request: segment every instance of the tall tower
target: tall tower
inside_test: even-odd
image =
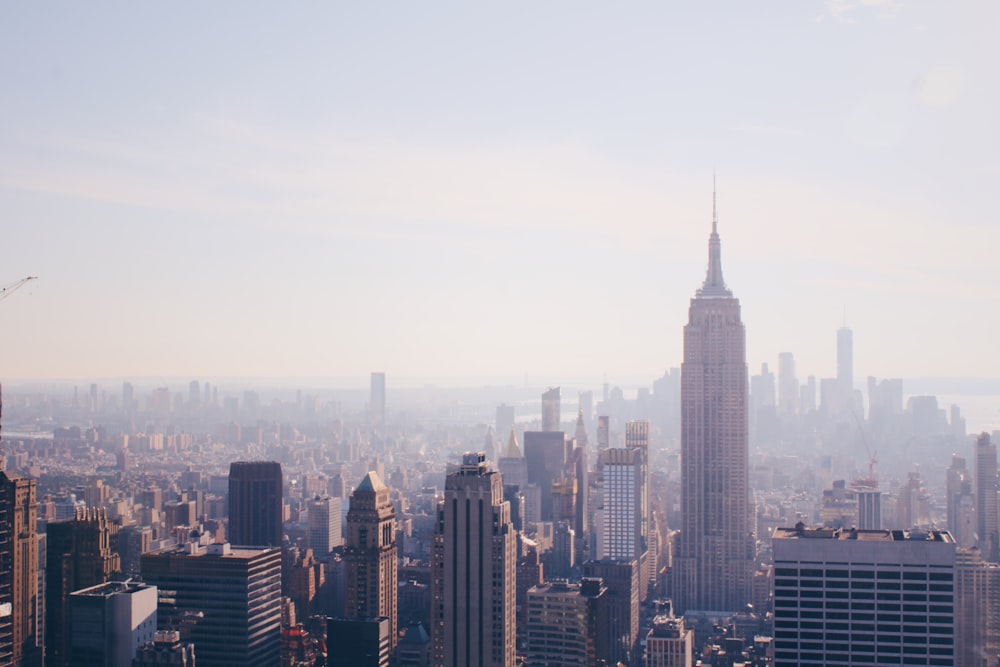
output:
[[[849,398],[854,389],[853,366],[853,335],[852,330],[845,326],[837,330],[837,380],[845,395]]]
[[[39,635],[38,566],[38,539],[36,529],[36,480],[19,477],[0,469],[0,664],[16,666],[40,666],[42,658],[42,639]]]
[[[489,469],[484,453],[466,453],[460,467],[446,477],[445,498],[438,506],[432,573],[432,596],[433,664],[445,667],[513,667],[515,663],[516,539],[511,521],[509,503],[503,500],[501,475]]]
[[[984,432],[977,439],[975,447],[975,459],[976,463],[975,474],[976,487],[977,531],[979,538],[979,546],[984,558],[990,562],[998,562],[1000,558],[1000,523],[998,519],[997,494],[998,489],[997,470],[997,445],[991,442],[989,434]]]
[[[741,318],[740,303],[724,283],[721,264],[721,247],[713,196],[713,224],[709,242],[709,261],[706,279],[690,303],[688,324],[684,327],[684,354],[681,372],[681,446],[682,460],[681,505],[682,524],[675,561],[675,601],[680,612],[691,610],[738,611],[751,601],[751,582],[754,569],[755,547],[748,479],[747,369],[745,351],[745,330]]]
[[[542,432],[560,431],[561,407],[560,387],[551,388],[542,394]]]
[[[280,547],[282,543],[283,525],[282,497],[283,483],[281,464],[277,462],[231,462],[229,477],[229,537],[232,545]]]
[[[389,619],[390,652],[395,649],[397,638],[397,550],[395,538],[395,511],[390,499],[389,489],[375,471],[369,471],[352,494],[347,519],[347,540],[345,554],[345,616],[365,618],[385,617]]]

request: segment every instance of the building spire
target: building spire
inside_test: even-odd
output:
[[[709,260],[706,278],[702,287],[698,292],[698,296],[731,296],[731,292],[726,288],[722,274],[721,259],[721,243],[718,231],[718,222],[716,197],[715,176],[713,171],[712,220],[712,229],[709,241]]]

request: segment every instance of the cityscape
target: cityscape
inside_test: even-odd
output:
[[[17,3],[0,12],[0,667],[688,667],[897,666],[1000,667],[1000,369],[995,217],[1000,4],[883,0],[780,0],[774,3],[301,3],[282,6],[182,2],[170,4]]]
[[[0,505],[0,656],[11,665],[262,665],[313,666],[644,665],[660,667],[862,664],[983,665],[1000,660],[1000,482],[992,434],[969,435],[959,406],[940,407],[935,396],[904,396],[902,380],[869,378],[863,393],[854,377],[852,329],[836,330],[836,378],[797,377],[792,353],[781,353],[777,371],[748,376],[740,301],[724,280],[719,220],[713,210],[706,276],[691,300],[682,363],[628,399],[619,386],[577,392],[575,418],[563,412],[562,387],[545,389],[535,409],[524,406],[526,389],[489,388],[468,402],[395,408],[387,374],[373,371],[363,407],[296,391],[294,400],[270,399],[251,389],[236,397],[196,379],[179,391],[163,385],[144,395],[126,380],[119,395],[94,384],[69,396],[14,392],[3,394],[4,451]],[[496,393],[510,396],[489,417],[483,404]]]

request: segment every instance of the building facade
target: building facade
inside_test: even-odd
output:
[[[531,588],[527,593],[527,667],[590,667],[607,658],[606,635],[602,632],[606,622],[606,589],[599,579],[585,579],[581,584],[571,584],[564,580],[558,580]]]
[[[462,465],[446,477],[444,500],[438,504],[432,567],[432,646],[433,664],[445,667],[515,667],[516,537],[511,521],[509,504],[503,498],[501,474],[490,469],[483,453],[464,454]]]
[[[131,582],[110,582],[73,592],[68,599],[69,620],[69,655],[68,664],[72,667],[130,667],[138,649],[145,644],[152,641],[157,630],[157,589],[153,586]]]
[[[387,617],[389,624],[390,650],[394,650],[397,642],[397,552],[395,536],[395,511],[389,496],[389,489],[375,471],[367,473],[352,495],[347,518],[347,539],[345,553],[345,616],[365,618]]]
[[[800,523],[794,528],[776,528],[772,542],[774,558],[774,667],[842,665],[926,665],[948,667],[955,666],[955,596],[956,546],[950,534],[945,531],[807,529]]]
[[[261,547],[280,547],[282,543],[283,515],[283,481],[281,465],[277,462],[233,462],[230,466],[228,491],[229,495],[229,542],[234,545]]]
[[[21,477],[0,469],[0,665],[41,667],[43,639],[40,635],[38,584],[38,538],[36,530],[37,494],[35,480]]]
[[[163,591],[172,591],[171,609],[159,608],[160,625],[182,618],[197,618],[191,630],[190,639],[196,649],[198,667],[221,667],[235,665],[270,667],[280,662],[281,584],[281,548],[232,548],[228,543],[203,546],[190,543],[165,550],[141,555],[141,570],[144,581]]]

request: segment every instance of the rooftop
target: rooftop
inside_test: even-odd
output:
[[[834,540],[844,541],[849,540],[876,542],[926,542],[955,543],[954,539],[948,531],[931,530],[927,531],[915,530],[860,530],[855,528],[845,529],[815,528],[808,528],[801,523],[793,527],[776,528],[773,535],[774,539]]]

